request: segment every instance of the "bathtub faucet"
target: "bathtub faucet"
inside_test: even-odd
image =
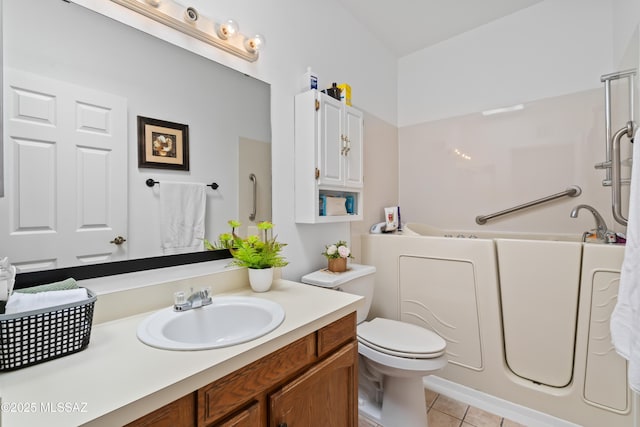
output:
[[[571,218],[577,218],[580,209],[585,209],[590,211],[593,215],[595,219],[596,223],[596,235],[597,239],[607,242],[608,229],[604,219],[598,212],[596,209],[589,205],[581,204],[576,206],[571,210],[570,215]]]

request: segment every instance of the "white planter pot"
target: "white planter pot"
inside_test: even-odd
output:
[[[254,292],[264,292],[269,290],[273,281],[273,268],[259,269],[254,269],[248,268],[249,276],[249,280],[251,287]]]

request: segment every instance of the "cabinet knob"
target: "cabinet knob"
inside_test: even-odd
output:
[[[287,423],[285,422],[278,424],[278,427],[288,427]]]

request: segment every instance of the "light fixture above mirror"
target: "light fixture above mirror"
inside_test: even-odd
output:
[[[239,33],[239,29],[238,24],[234,21],[230,19],[223,23],[219,25],[217,33],[220,38],[224,40],[227,40],[233,37],[238,33]]]
[[[264,46],[264,38],[260,35],[248,37],[239,32],[238,24],[233,20],[229,20],[219,23],[202,15],[193,7],[186,8],[171,0],[110,0],[116,3],[153,20],[220,49],[253,63],[258,59],[260,48]]]

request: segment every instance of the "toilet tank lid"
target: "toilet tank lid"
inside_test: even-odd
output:
[[[302,277],[301,281],[304,283],[329,288],[335,288],[347,282],[355,279],[361,277],[375,273],[376,269],[374,266],[364,265],[349,263],[345,272],[338,273],[323,269],[310,273]]]

